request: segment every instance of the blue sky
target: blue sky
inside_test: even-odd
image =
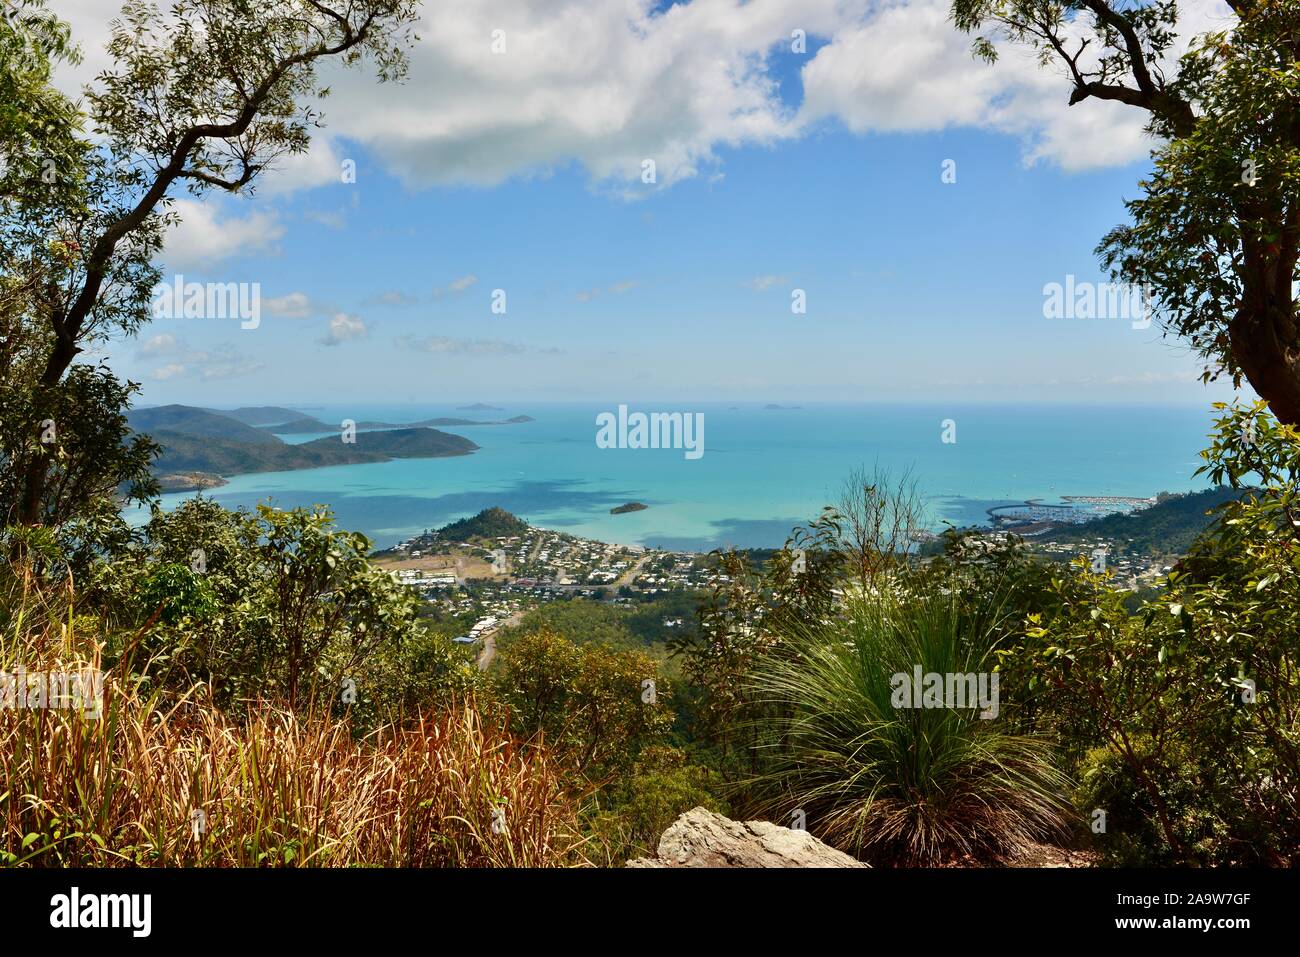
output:
[[[211,404],[590,400],[600,402],[937,400],[1207,405],[1230,391],[1198,384],[1198,363],[1179,343],[1120,319],[1049,320],[1043,317],[1043,286],[1066,278],[1105,281],[1092,250],[1137,192],[1147,149],[1122,105],[1070,115],[1062,83],[1013,65],[981,104],[962,105],[976,67],[949,51],[911,103],[896,105],[886,64],[840,67],[836,56],[864,43],[888,43],[891,17],[933,16],[933,5],[894,4],[824,28],[798,56],[758,35],[747,39],[746,8],[725,4],[742,62],[757,74],[716,96],[692,90],[674,111],[630,81],[608,95],[628,97],[616,123],[569,92],[574,115],[567,115],[563,88],[528,121],[503,119],[498,130],[441,122],[460,105],[436,103],[450,59],[420,52],[404,90],[372,92],[356,77],[327,112],[330,133],[256,196],[180,203],[185,222],[163,260],[188,280],[260,283],[264,306],[261,326],[242,331],[234,319],[160,319],[135,340],[111,343],[102,350],[118,371],[143,383],[143,402]],[[658,183],[641,183],[636,156],[659,156]],[[546,85],[524,63],[516,81],[524,97]],[[926,28],[965,57],[965,38],[948,39],[942,23]],[[340,163],[356,162],[356,183],[340,182]],[[806,292],[806,314],[790,312],[795,288]],[[738,102],[712,115],[710,101],[734,94]],[[504,316],[489,308],[498,288],[507,296]],[[713,74],[701,72],[680,78],[704,89]],[[956,183],[941,180],[944,160],[956,162]],[[390,130],[385,118],[418,109]],[[88,16],[72,20],[93,36]]]

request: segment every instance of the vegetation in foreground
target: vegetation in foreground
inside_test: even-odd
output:
[[[327,510],[228,512],[200,500],[134,529],[121,520],[121,501],[154,503],[159,442],[132,429],[126,414],[138,388],[78,356],[107,339],[143,329],[176,192],[244,191],[275,159],[307,149],[322,64],[369,65],[381,82],[402,78],[416,0],[353,0],[344,11],[286,0],[179,0],[166,11],[130,0],[109,44],[112,62],[81,110],[49,84],[52,65],[77,56],[66,27],[37,0],[23,0],[0,23],[0,149],[6,159],[0,202],[0,658],[14,706],[0,708],[0,852],[10,865],[613,865],[648,851],[671,818],[697,803],[742,815],[785,814],[832,843],[879,864],[1003,863],[1034,841],[1078,842],[1115,864],[1294,866],[1300,853],[1300,437],[1294,285],[1300,238],[1296,217],[1296,0],[1234,3],[1238,28],[1198,43],[1169,84],[1150,70],[1173,41],[1171,4],[1125,10],[1090,3],[1102,56],[1092,72],[1073,72],[1077,98],[1099,96],[1146,108],[1164,143],[1128,225],[1107,236],[1102,255],[1125,280],[1151,283],[1167,326],[1207,361],[1206,375],[1250,381],[1271,404],[1222,409],[1204,471],[1237,491],[1155,592],[1134,605],[1104,573],[1040,564],[1013,542],[992,547],[952,533],[941,556],[918,562],[910,548],[922,523],[915,483],[855,474],[839,501],[757,569],[738,553],[716,556],[727,577],[699,609],[699,628],[674,637],[670,659],[547,626],[528,627],[482,673],[415,612],[411,595],[369,562],[365,537],[335,528]],[[958,1],[954,17],[962,29],[994,28],[1058,57],[1068,3]],[[911,666],[998,678],[997,717],[976,715],[967,704],[894,701],[894,677]],[[88,669],[106,676],[97,716],[27,696],[32,675]],[[1242,180],[1243,143],[1262,176]]]

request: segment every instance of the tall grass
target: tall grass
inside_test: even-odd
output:
[[[215,708],[202,684],[179,696],[149,689],[127,658],[108,670],[100,718],[69,710],[0,709],[0,862],[38,866],[553,866],[582,863],[576,808],[558,769],[543,749],[519,745],[492,715],[481,713],[472,699],[355,740],[346,721],[256,702],[235,717]],[[91,631],[95,621],[73,615],[71,598],[34,587],[30,576],[9,576],[0,644],[0,669],[52,672],[100,667],[103,641]]]
[[[891,676],[922,666],[923,672],[972,673],[993,671],[996,610],[973,614],[962,611],[955,597],[940,595],[903,598],[882,594],[852,601],[838,620],[793,635],[757,668],[754,690],[769,713],[762,721],[766,770],[754,782],[763,810],[784,824],[796,810],[804,813],[808,830],[835,846],[870,860],[907,866],[1000,860],[1065,831],[1068,814],[1067,781],[1056,769],[1048,745],[1041,739],[1006,732],[1006,716],[984,721],[973,708],[896,708]]]

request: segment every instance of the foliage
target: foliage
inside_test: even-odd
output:
[[[597,810],[584,822],[603,858],[599,863],[609,866],[620,866],[630,859],[643,856],[656,857],[660,836],[682,814],[696,807],[705,807],[718,813],[727,813],[727,804],[717,796],[724,786],[721,776],[707,766],[692,762],[686,752],[676,748],[655,745],[644,748],[628,773],[617,778],[603,796]]]
[[[662,741],[673,721],[667,705],[672,691],[659,674],[657,663],[643,652],[617,651],[600,644],[576,645],[546,628],[518,638],[501,655],[493,671],[493,685],[498,699],[509,710],[512,730],[530,740],[543,743],[587,781],[600,785],[628,769],[642,748]]]
[[[150,438],[132,435],[122,411],[138,387],[133,383],[122,384],[107,367],[76,364],[65,379],[49,389],[27,390],[6,381],[0,388],[0,524],[13,524],[29,505],[34,505],[41,524],[57,528],[107,502],[115,502],[120,490],[128,501],[144,502],[158,491],[150,472],[150,465],[159,448]],[[41,472],[40,498],[33,504],[23,498],[34,488],[28,481],[32,469]]]
[[[468,692],[477,682],[477,671],[445,637],[425,632],[417,623],[411,590],[368,561],[370,543],[364,536],[337,529],[326,509],[283,511],[260,505],[255,514],[227,511],[209,500],[195,497],[168,514],[156,510],[137,550],[103,570],[99,583],[124,621],[148,629],[147,649],[166,653],[173,682],[200,680],[211,685],[217,701],[226,705],[245,698],[277,698],[297,709],[319,704],[339,714],[347,711],[364,724],[374,724],[381,712],[390,717],[436,694]],[[195,582],[208,597],[200,612],[192,606]],[[110,647],[110,655],[124,652],[124,648]]]
[[[952,0],[952,18],[959,30],[977,32],[976,54],[996,61],[1001,40],[1031,48],[1044,66],[1061,67],[1072,88],[1069,104],[1097,98],[1136,107],[1148,113],[1147,131],[1162,140],[1153,152],[1154,172],[1141,184],[1143,195],[1126,203],[1133,222],[1113,228],[1097,249],[1117,279],[1141,285],[1166,330],[1185,340],[1204,361],[1204,381],[1226,374],[1238,386],[1245,378],[1284,423],[1300,424],[1300,334],[1295,286],[1300,277],[1300,57],[1300,0],[1228,0],[1236,19],[1231,29],[1197,37],[1174,71],[1169,68],[1179,18],[1175,0],[1121,6],[1109,0]]]
[[[1041,684],[1043,706],[1065,743],[1105,746],[1149,808],[1162,844],[1149,849],[1152,858],[1186,862],[1279,864],[1293,859],[1300,837],[1296,824],[1300,800],[1300,682],[1297,678],[1295,636],[1300,633],[1300,544],[1296,539],[1296,501],[1300,491],[1300,435],[1266,415],[1262,403],[1230,410],[1220,418],[1214,444],[1204,453],[1210,477],[1244,491],[1241,498],[1225,504],[1218,525],[1169,576],[1165,594],[1131,614],[1105,578],[1081,573],[1055,582],[1060,601],[1057,613],[1032,617],[1023,646],[1007,650],[1007,668]],[[1179,806],[1188,794],[1195,795],[1191,811]]]
[[[1032,842],[1061,836],[1069,826],[1066,780],[1055,768],[1048,741],[1008,731],[1005,716],[982,719],[975,703],[941,702],[935,707],[916,707],[896,696],[902,675],[910,684],[916,666],[924,673],[989,675],[994,669],[996,609],[979,621],[969,618],[954,599],[936,596],[900,600],[882,595],[850,601],[842,618],[789,636],[779,653],[766,656],[752,678],[755,694],[771,708],[764,721],[764,766],[753,784],[770,819],[786,822],[802,811],[809,831],[834,846],[875,861],[908,864],[997,860],[1026,849]]]

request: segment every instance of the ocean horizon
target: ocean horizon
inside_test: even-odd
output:
[[[1209,482],[1193,476],[1212,421],[1209,407],[1092,405],[803,403],[790,401],[775,409],[753,402],[682,403],[677,405],[625,403],[631,411],[702,413],[704,425],[703,455],[689,459],[682,449],[600,448],[596,442],[598,414],[617,412],[618,403],[492,403],[497,409],[468,411],[459,403],[288,406],[327,422],[370,420],[401,423],[436,417],[498,419],[527,414],[535,421],[520,424],[443,427],[442,431],[465,436],[481,446],[474,454],[232,476],[226,485],[202,493],[227,507],[329,505],[341,526],[362,532],[381,548],[492,506],[500,506],[538,526],[602,541],[693,551],[724,547],[776,547],[835,498],[853,468],[882,466],[897,475],[909,468],[930,507],[932,529],[988,523],[987,509],[1033,499],[1054,502],[1065,496],[1146,497],[1208,488]],[[162,506],[169,510],[196,492],[163,494]],[[634,500],[649,508],[612,516],[608,510]],[[281,436],[296,443],[338,433]]]

